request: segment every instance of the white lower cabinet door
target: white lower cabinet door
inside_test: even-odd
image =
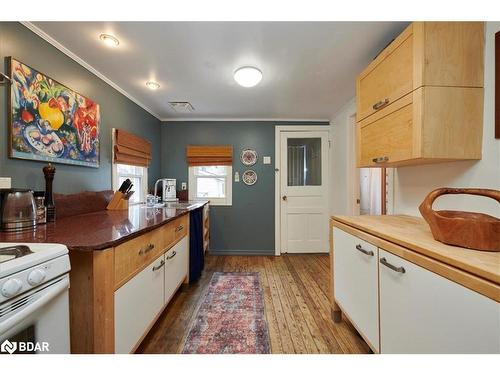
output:
[[[382,353],[500,353],[500,304],[445,278],[379,248],[380,296],[380,348]]]
[[[182,239],[168,251],[165,254],[165,282],[164,303],[168,303],[179,285],[184,279],[188,272],[189,242],[189,236],[186,236]]]
[[[378,297],[378,264],[377,247],[335,227],[333,236],[334,242],[334,285],[335,299],[349,319],[364,338],[375,351],[379,351]]]
[[[164,305],[164,269],[165,261],[163,254],[115,292],[115,353],[129,353],[141,338],[158,313],[160,312]]]

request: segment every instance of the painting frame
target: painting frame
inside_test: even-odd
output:
[[[500,31],[495,33],[495,139],[500,139]]]
[[[10,55],[7,59],[7,66],[12,80],[7,94],[8,136],[8,158],[95,168],[100,168],[100,145],[101,117],[99,104],[55,79]],[[41,96],[45,98],[50,97],[50,93],[58,93],[57,100],[54,94],[48,102],[42,102]],[[23,75],[28,72],[29,77]]]

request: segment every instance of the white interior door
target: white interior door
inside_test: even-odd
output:
[[[328,240],[328,214],[329,210],[328,197],[328,131],[280,131],[280,236],[281,252],[296,253],[309,253],[328,252],[329,248]]]

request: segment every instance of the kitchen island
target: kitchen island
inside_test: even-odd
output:
[[[68,246],[71,263],[70,284],[71,353],[128,353],[134,351],[151,328],[181,284],[188,282],[189,252],[189,213],[200,208],[206,210],[208,201],[199,201],[182,208],[163,207],[151,209],[143,205],[131,206],[128,210],[112,211],[103,210],[59,218],[56,222],[38,226],[36,230],[13,233],[0,233],[0,242],[33,243],[60,243]]]

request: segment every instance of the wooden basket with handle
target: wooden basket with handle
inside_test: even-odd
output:
[[[440,188],[429,193],[419,207],[420,212],[429,225],[434,238],[439,241],[447,244],[454,245],[477,250],[500,252],[500,219],[483,213],[445,210],[435,211],[432,209],[432,205],[436,198],[442,195],[449,194],[468,194],[488,197],[494,199],[500,204],[500,191],[492,189],[466,188]]]

